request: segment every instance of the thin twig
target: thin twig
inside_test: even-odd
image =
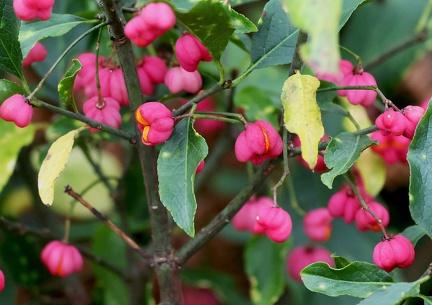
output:
[[[214,86],[200,94],[196,96],[180,107],[174,111],[173,112],[173,117],[183,114],[193,106],[193,105],[198,103],[208,97],[216,93],[224,90],[230,88],[231,84],[231,81],[227,80],[223,85],[218,84],[214,85]]]
[[[114,224],[105,216],[97,210],[92,206],[77,193],[68,185],[64,188],[64,192],[71,196],[79,202],[91,212],[95,216],[102,221],[118,235],[132,248],[137,251],[140,256],[149,261],[152,261],[152,256],[146,253],[141,247]]]
[[[34,106],[52,111],[52,112],[57,113],[63,116],[71,118],[85,123],[92,127],[111,134],[127,140],[132,144],[137,144],[137,137],[130,133],[101,123],[97,121],[91,119],[79,113],[76,113],[50,104],[39,100],[33,99],[30,103]]]
[[[383,225],[381,218],[378,217],[369,207],[363,198],[356,184],[355,184],[347,173],[344,173],[343,176],[348,183],[356,197],[357,197],[363,209],[365,210],[377,221],[378,225],[383,233],[385,239],[389,239],[389,235],[388,235],[384,226]]]

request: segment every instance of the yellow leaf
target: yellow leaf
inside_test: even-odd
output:
[[[284,120],[285,126],[289,132],[297,134],[300,138],[302,150],[302,156],[312,170],[315,166],[317,161],[318,151],[318,144],[324,133],[324,129],[321,118],[321,113],[317,104],[316,97],[316,91],[320,85],[319,80],[312,76],[306,75],[302,75],[297,71],[294,75],[290,76],[284,83],[281,96],[282,104],[284,108]]]
[[[44,204],[49,206],[52,205],[54,197],[54,185],[56,180],[65,167],[67,163],[74,141],[75,136],[81,131],[88,127],[81,127],[81,128],[68,132],[67,134],[57,139],[51,146],[41,166],[38,177],[38,186],[40,198]]]
[[[343,0],[285,0],[293,24],[309,34],[309,41],[301,46],[300,51],[303,59],[314,72],[328,73],[339,77],[339,61],[340,57],[339,44],[339,21],[341,14]]]

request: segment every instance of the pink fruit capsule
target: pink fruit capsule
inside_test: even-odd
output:
[[[53,241],[46,245],[41,254],[41,259],[43,263],[48,269],[51,274],[55,276],[65,277],[73,273],[77,272],[81,270],[83,266],[83,259],[80,253],[77,248],[71,245],[63,243],[59,241]]]

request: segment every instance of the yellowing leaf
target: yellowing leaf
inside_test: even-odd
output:
[[[302,150],[302,157],[308,164],[311,169],[315,167],[317,161],[318,151],[318,144],[324,133],[324,129],[321,118],[321,114],[316,99],[316,91],[320,84],[319,80],[313,76],[305,75],[301,75],[300,72],[298,72],[288,78],[284,83],[281,96],[282,104],[284,108],[284,120],[285,126],[289,132],[297,134],[300,138]]]
[[[308,33],[309,37],[309,41],[303,45],[300,50],[303,59],[314,72],[327,73],[335,75],[339,75],[339,62],[340,56],[338,31],[339,33],[339,20],[341,15],[342,5],[342,0],[284,0],[288,7],[290,17],[295,26]]]
[[[75,136],[81,131],[88,127],[83,127],[71,131],[56,140],[51,146],[41,166],[38,177],[38,186],[40,198],[44,204],[49,206],[52,205],[54,197],[54,183],[66,166],[74,141]]]

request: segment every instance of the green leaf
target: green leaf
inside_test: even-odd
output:
[[[24,128],[19,128],[13,123],[0,120],[0,145],[1,149],[0,160],[0,172],[2,173],[0,176],[0,193],[8,181],[14,170],[18,155],[22,147],[29,145],[33,141],[35,130],[32,124],[31,124]]]
[[[52,14],[49,20],[43,21],[38,20],[30,22],[23,23],[19,35],[19,40],[21,44],[21,48],[24,59],[25,58],[33,46],[40,40],[47,37],[56,37],[61,36],[68,32],[76,26],[83,23],[94,22],[73,15],[61,14]]]
[[[217,0],[205,0],[200,1],[187,12],[176,10],[177,21],[188,31],[201,41],[206,47],[212,56],[214,61],[219,62],[221,56],[230,39],[231,36],[235,29],[235,28],[231,22],[231,18],[226,9],[224,4]]]
[[[191,118],[186,118],[176,125],[171,136],[161,149],[158,160],[157,168],[159,180],[159,191],[161,200],[164,205],[170,212],[178,226],[191,236],[195,235],[194,222],[194,218],[197,206],[194,191],[194,182],[196,169],[200,162],[207,156],[208,148],[204,138],[197,133],[193,128]]]
[[[5,79],[0,79],[0,103],[2,103],[8,98],[15,94],[23,94],[25,93],[23,88],[18,84],[12,81]]]
[[[22,64],[23,56],[22,56],[19,44],[18,37],[20,29],[20,23],[15,14],[12,5],[12,0],[0,0],[0,69],[13,75],[21,79],[23,78],[22,73]]]
[[[363,1],[364,3],[364,0],[343,0],[341,18],[340,16],[339,24],[339,28],[342,28],[343,26],[348,20],[352,14]]]
[[[417,225],[413,225],[405,229],[401,234],[409,239],[414,246],[415,246],[420,239],[424,236],[426,235],[426,233],[421,227]]]
[[[336,269],[340,269],[349,265],[350,263],[346,258],[339,256],[334,255],[330,256],[332,257],[335,263],[336,267]]]
[[[228,12],[231,19],[231,21],[234,26],[236,30],[235,31],[236,34],[244,34],[258,31],[258,30],[255,24],[242,14],[239,13],[231,8],[231,6],[225,6]]]
[[[326,149],[324,160],[328,168],[332,170],[321,175],[321,181],[331,190],[334,178],[347,172],[360,156],[362,151],[375,143],[368,135],[357,135],[347,132],[343,132],[332,138]]]
[[[416,224],[420,226],[431,238],[432,236],[432,202],[431,198],[432,190],[432,177],[430,174],[432,170],[432,161],[430,152],[432,147],[432,111],[431,102],[429,102],[428,108],[417,126],[414,137],[411,142],[408,153],[407,158],[410,168],[409,200],[409,204],[411,215]]]
[[[126,250],[126,245],[124,241],[108,227],[103,224],[98,227],[93,237],[92,249],[94,253],[102,258],[107,262],[115,266],[120,269],[125,269],[127,267]],[[129,297],[130,299],[128,288],[124,280],[117,275],[96,263],[91,264],[91,265],[96,277],[97,283],[102,289],[103,301],[102,303],[108,305],[121,305],[130,303]]]
[[[367,298],[357,304],[359,305],[374,305],[378,304],[383,305],[397,305],[408,298],[412,297],[416,297],[420,292],[420,284],[426,281],[430,277],[426,277],[420,279],[417,281],[409,283],[405,282],[396,283],[390,286],[385,286],[380,288]]]
[[[54,185],[61,172],[63,171],[67,163],[74,141],[76,135],[81,131],[88,127],[82,127],[71,131],[59,138],[51,145],[39,171],[38,178],[38,188],[40,197],[43,203],[48,206],[52,205],[54,198]]]
[[[245,256],[246,272],[251,284],[251,296],[252,300],[255,305],[270,305],[275,303],[283,293],[285,282],[285,275],[286,269],[285,264],[286,256],[290,246],[290,242],[280,243],[276,243],[272,241],[266,236],[261,235],[251,239],[246,248]]]
[[[347,295],[362,298],[367,297],[377,290],[383,287],[387,287],[394,284],[391,276],[386,272],[375,265],[364,262],[353,262],[343,268],[337,269],[332,268],[327,264],[323,262],[318,262],[305,267],[300,274],[304,284],[309,290],[325,294],[333,297],[343,295]]]
[[[58,91],[61,99],[63,103],[67,106],[71,106],[75,112],[78,112],[75,102],[74,97],[73,87],[74,83],[77,73],[81,70],[82,66],[78,59],[73,59],[73,63],[66,73],[64,78],[59,82],[58,87]]]
[[[270,0],[265,6],[262,16],[258,24],[258,32],[254,34],[252,42],[251,55],[251,60],[252,66],[248,69],[261,69],[270,66],[290,63],[294,54],[296,42],[298,34],[298,29],[290,23],[288,16],[282,6],[281,0]]]
[[[273,102],[269,96],[267,92],[257,87],[245,87],[235,93],[234,99],[234,103],[236,107],[244,110],[244,114],[247,119],[251,121],[262,120],[266,120],[274,126],[278,126],[278,118],[279,110]]]
[[[281,96],[282,103],[284,110],[284,120],[285,126],[290,133],[295,133],[300,137],[303,158],[308,164],[311,169],[316,166],[318,155],[318,143],[324,134],[324,130],[321,118],[321,114],[316,99],[316,91],[320,84],[318,79],[309,75],[302,75],[297,71],[294,75],[290,76],[284,83]]]
[[[338,25],[342,7],[342,0],[323,0],[319,1],[311,0],[284,0],[288,7],[290,16],[293,24],[308,34],[309,40],[300,47],[300,54],[307,65],[316,73],[327,73],[335,75],[339,75],[339,63],[340,57],[338,33],[339,31]]]

